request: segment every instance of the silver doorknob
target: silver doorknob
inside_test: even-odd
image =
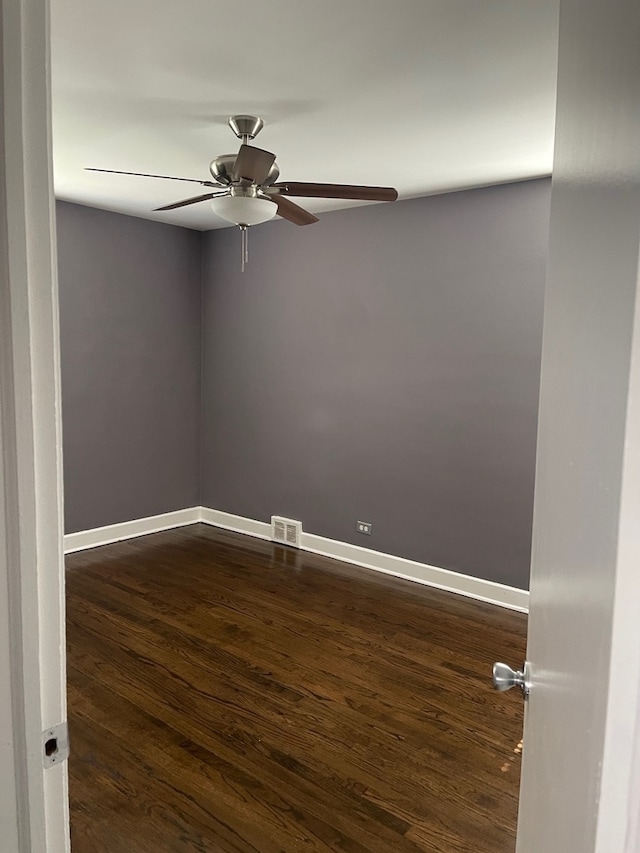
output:
[[[501,662],[496,662],[493,667],[493,685],[496,690],[502,692],[509,690],[514,686],[518,686],[521,690],[525,699],[527,699],[529,694],[530,688],[528,673],[528,662],[524,663],[523,670],[515,670],[506,664]]]

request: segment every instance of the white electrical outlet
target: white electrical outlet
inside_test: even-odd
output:
[[[367,535],[372,535],[372,523],[360,521],[356,521],[356,528],[358,532]]]
[[[273,541],[295,547],[299,549],[302,531],[302,522],[282,517],[272,516],[271,521],[271,537]]]

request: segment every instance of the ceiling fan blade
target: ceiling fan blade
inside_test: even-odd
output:
[[[279,195],[271,195],[270,197],[276,204],[278,209],[277,214],[283,218],[297,225],[305,225],[312,224],[319,221],[317,217],[283,196]]]
[[[196,179],[191,179],[179,177],[141,173],[116,170],[103,169],[99,168],[86,167],[84,170],[114,174],[139,176],[169,180],[192,182],[197,183],[204,186],[213,187],[224,189],[224,186],[210,181],[204,181]]]
[[[395,201],[398,196],[397,189],[390,187],[379,187],[335,184],[292,182],[273,183],[274,187],[279,188],[281,193],[288,196],[316,198],[329,198],[380,201]]]
[[[205,194],[167,205],[154,209],[156,211],[162,211],[171,210],[208,200],[226,194],[222,192],[220,193],[209,193]]]
[[[243,144],[240,148],[232,170],[232,179],[236,181],[244,179],[256,184],[260,185],[265,181],[276,158],[274,154],[259,148]]]

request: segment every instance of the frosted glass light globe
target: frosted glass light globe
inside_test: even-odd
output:
[[[248,226],[260,224],[273,218],[277,212],[277,206],[275,202],[263,198],[240,196],[222,196],[212,199],[211,204],[213,210],[216,215],[234,224]]]

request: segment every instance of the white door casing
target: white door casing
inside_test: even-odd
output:
[[[640,319],[638,303],[638,261],[640,241],[640,6],[635,0],[561,0],[556,144],[551,209],[551,232],[544,322],[528,646],[532,686],[526,714],[517,853],[622,853],[637,848],[629,821],[640,804],[632,790],[632,758],[640,679]]]
[[[0,9],[2,82],[0,225],[0,472],[3,481],[0,502],[0,673],[3,677],[0,716],[2,727],[0,777],[0,847],[12,853],[61,853],[69,849],[66,763],[44,770],[42,732],[66,720],[62,530],[62,488],[58,316],[51,153],[48,4],[43,0],[3,0]]]

